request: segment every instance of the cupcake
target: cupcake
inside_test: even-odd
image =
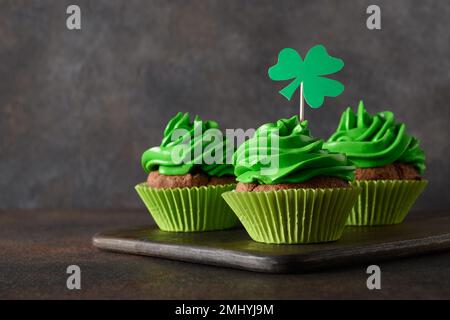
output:
[[[240,146],[233,156],[234,172],[238,182],[236,190],[224,193],[223,197],[233,210],[253,240],[260,242],[282,244],[315,243],[333,241],[340,238],[350,211],[358,197],[360,189],[351,185],[349,181],[353,180],[355,167],[349,162],[344,154],[331,152],[322,149],[323,141],[312,137],[307,126],[307,121],[300,122],[297,116],[287,119],[282,119],[274,123],[265,124],[256,130],[255,135]]]
[[[236,184],[232,164],[227,164],[227,154],[232,154],[233,150],[218,128],[218,124],[213,121],[202,121],[196,116],[192,124],[188,113],[179,113],[167,123],[160,146],[153,147],[144,152],[141,159],[141,163],[144,170],[148,175],[147,182],[136,185],[136,190],[150,212],[159,228],[164,231],[189,232],[220,230],[234,227],[238,221],[236,217],[221,197],[222,193],[234,189]]]
[[[395,122],[394,115],[391,111],[380,112],[372,116],[366,112],[363,102],[360,101],[356,115],[349,107],[342,115],[338,128],[325,144],[324,148],[334,152],[344,152],[357,168],[354,185],[361,187],[363,191],[348,220],[348,225],[364,226],[397,224],[402,222],[416,200],[427,184],[422,175],[425,169],[425,154],[419,145],[419,141],[414,137],[407,135],[405,124]]]

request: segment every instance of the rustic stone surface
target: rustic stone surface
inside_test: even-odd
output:
[[[450,265],[450,253],[379,263],[382,273],[382,290],[368,290],[366,286],[366,266],[358,266],[305,274],[283,275],[264,274],[178,262],[161,259],[103,252],[94,248],[90,241],[96,232],[151,223],[150,215],[143,209],[139,211],[80,211],[0,212],[0,298],[39,299],[59,298],[72,299],[104,298],[119,299],[325,299],[357,298],[361,299],[450,298],[450,279],[448,272]],[[66,267],[72,264],[80,265],[82,272],[82,290],[66,290]],[[422,216],[431,216],[434,212],[423,212]]]
[[[97,233],[93,238],[93,245],[102,250],[164,258],[173,260],[233,268],[258,272],[287,274],[315,272],[346,266],[379,264],[384,261],[435,253],[450,252],[450,216],[444,214],[440,216],[412,217],[400,224],[373,228],[347,227],[338,241],[305,245],[269,245],[253,241],[243,228],[235,228],[231,230],[197,233],[164,232],[153,226],[143,226]]]

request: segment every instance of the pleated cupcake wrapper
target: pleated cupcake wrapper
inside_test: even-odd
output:
[[[233,191],[224,193],[223,197],[236,214],[246,230],[254,241],[267,243],[284,244],[317,243],[337,240],[341,237],[349,214],[358,197],[361,190],[357,187],[349,188],[321,189],[295,189],[259,192],[237,192]]]
[[[164,231],[181,232],[196,232],[227,229],[233,227],[238,223],[238,219],[222,198],[222,193],[235,189],[235,184],[186,188],[162,189],[149,188],[144,182],[136,186],[135,188],[151,214],[159,228]]]
[[[401,223],[405,218],[418,197],[424,189],[428,183],[426,180],[415,181],[413,180],[378,180],[376,181],[356,181],[352,184],[362,188],[361,194],[351,213],[348,218],[347,225],[356,226],[364,226],[389,225]]]

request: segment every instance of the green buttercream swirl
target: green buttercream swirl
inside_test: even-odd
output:
[[[239,147],[233,156],[233,161],[235,168],[235,173],[238,181],[247,183],[256,182],[263,184],[290,183],[298,183],[306,181],[316,176],[331,176],[340,178],[348,181],[353,180],[355,167],[349,162],[344,154],[330,152],[322,148],[324,141],[311,137],[307,125],[307,121],[299,122],[298,116],[287,119],[281,119],[274,123],[265,124],[256,130],[254,136]],[[274,159],[278,159],[278,164],[274,170],[267,171],[267,169],[274,166]],[[278,139],[278,147],[276,142]]]
[[[421,174],[425,171],[425,155],[419,144],[419,140],[406,134],[406,128],[405,124],[399,123],[395,123],[394,114],[389,111],[380,112],[372,116],[366,112],[363,102],[360,101],[356,115],[350,107],[342,114],[339,125],[336,131],[323,146],[331,151],[345,153],[356,166],[362,168],[379,167],[397,162],[410,164],[416,167]]]
[[[233,175],[233,166],[226,163],[227,151],[232,154],[233,150],[229,150],[230,146],[229,142],[221,135],[217,122],[213,121],[201,121],[198,116],[195,117],[193,123],[191,123],[189,113],[179,113],[169,121],[164,131],[164,136],[160,146],[153,147],[144,152],[141,158],[141,164],[146,173],[156,170],[165,175],[183,175],[193,171],[200,171],[212,176]],[[211,158],[217,155],[218,161],[209,164],[204,160],[208,154]],[[214,150],[222,150],[221,154],[213,152]],[[214,131],[220,134],[215,136],[210,133]]]

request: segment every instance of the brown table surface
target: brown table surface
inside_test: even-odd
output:
[[[360,299],[450,298],[450,252],[380,263],[382,274],[382,289],[369,291],[366,286],[366,265],[324,271],[317,273],[287,275],[265,274],[137,256],[103,252],[94,248],[91,243],[92,235],[100,231],[153,223],[148,214],[143,210],[137,212],[129,211],[112,212],[98,211],[54,211],[0,212],[0,298],[39,299],[58,299],[62,298],[85,299],[262,299],[331,299],[354,298]],[[70,291],[66,287],[66,267],[72,263],[81,267],[81,290]],[[413,213],[420,216],[426,213]],[[444,214],[436,212],[431,214]]]

